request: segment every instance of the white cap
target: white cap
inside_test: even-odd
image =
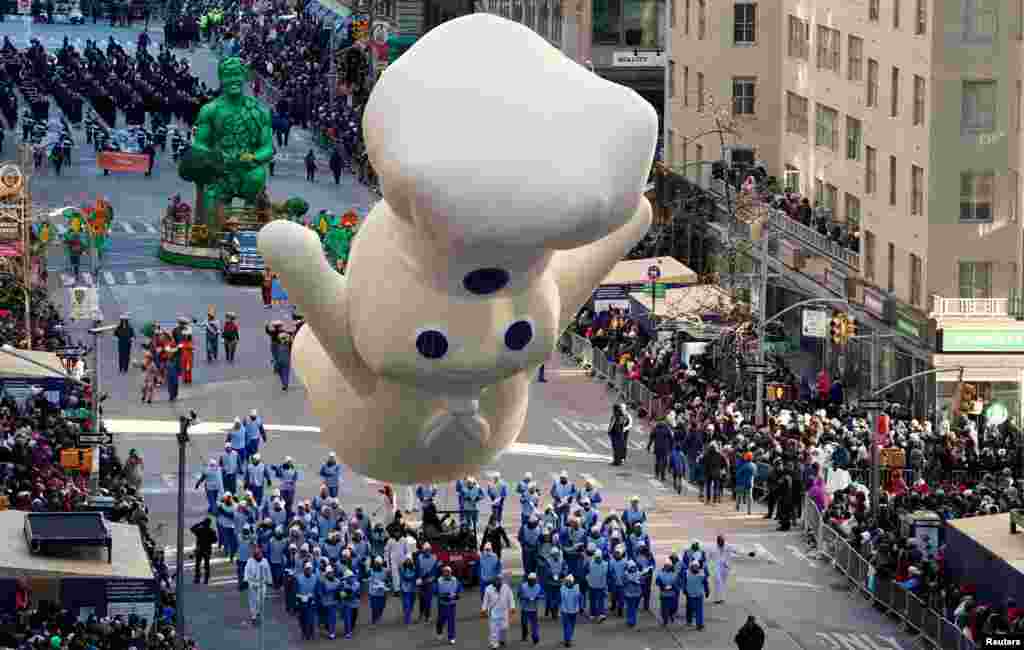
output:
[[[307,562],[304,564],[304,568],[307,569],[313,569],[313,565],[311,562]]]
[[[240,418],[236,417],[234,420],[234,424],[239,425],[241,425],[241,421]]]
[[[284,460],[285,463],[293,462],[293,458],[290,456],[286,456]]]
[[[255,417],[259,416],[258,415],[258,410],[256,409],[252,409],[250,412],[250,416]]]
[[[524,474],[524,478],[527,480],[531,480],[533,479],[533,475],[531,471],[530,473],[529,471]]]
[[[252,460],[258,461],[261,459],[261,455],[258,453],[254,454],[253,453]]]
[[[559,475],[560,478],[568,478],[568,472],[564,470],[562,470]]]
[[[336,458],[337,454],[335,453],[337,452],[331,451],[328,456],[330,458]]]

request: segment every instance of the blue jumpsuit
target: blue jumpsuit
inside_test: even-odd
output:
[[[415,605],[417,572],[415,566],[407,568],[404,564],[400,570],[400,585],[404,623],[409,626]]]
[[[505,482],[500,480],[494,486],[488,486],[487,495],[491,502],[492,514],[501,523],[503,516],[503,511],[505,499],[508,495],[508,487]]]
[[[298,600],[299,617],[303,640],[312,640],[315,632],[316,595],[317,591],[318,577],[314,574],[307,575],[303,573],[296,577],[296,596]]]
[[[388,572],[384,567],[371,569],[369,574],[368,583],[368,592],[371,611],[371,624],[378,623],[384,611],[386,605]]]
[[[600,555],[597,555],[586,563],[586,578],[590,593],[590,613],[593,618],[601,617],[606,615],[608,568],[608,564]]]
[[[678,611],[679,603],[678,575],[674,570],[663,568],[656,573],[654,582],[658,589],[661,615],[661,625],[665,626],[674,621]]]
[[[333,464],[324,463],[320,468],[319,475],[327,487],[329,496],[334,497],[338,497],[341,475],[341,466],[336,462]]]
[[[438,598],[438,613],[435,631],[439,637],[444,631],[446,625],[448,641],[453,641],[456,637],[456,603],[462,590],[461,583],[455,578],[451,576],[442,576],[435,584],[435,591]]]
[[[478,567],[480,582],[480,591],[482,599],[487,587],[495,582],[497,576],[501,574],[502,570],[502,565],[501,561],[493,551],[489,552],[485,551],[480,556]]]
[[[541,556],[539,576],[543,582],[545,593],[545,616],[556,617],[558,612],[560,596],[561,581],[567,570],[559,552],[553,552]]]
[[[518,538],[522,551],[522,561],[525,574],[537,572],[539,545],[542,532],[539,523],[531,525],[528,523],[522,526],[519,531]]]
[[[637,622],[637,615],[643,590],[642,583],[642,578],[639,571],[636,566],[631,566],[627,569],[624,580],[625,581],[623,590],[626,608],[626,622],[629,627],[634,627]]]
[[[571,643],[573,639],[577,616],[581,609],[582,605],[582,598],[578,587],[575,585],[570,586],[565,585],[560,588],[560,613],[563,630],[563,640],[567,643]]]
[[[464,486],[462,495],[463,505],[463,523],[470,525],[474,531],[478,529],[479,515],[479,502],[483,499],[484,493],[478,485]]]
[[[416,559],[417,575],[420,582],[420,618],[425,621],[429,621],[431,616],[432,602],[434,594],[434,583],[439,572],[437,559],[431,554],[425,553],[420,553]]]
[[[624,607],[624,595],[623,590],[625,582],[625,571],[628,560],[624,557],[620,558],[613,557],[609,562],[609,591],[611,596],[612,610],[616,615],[622,616]]]
[[[337,613],[340,602],[339,596],[342,588],[342,583],[332,576],[329,580],[326,578],[318,582],[318,599],[326,611],[326,625],[329,638],[336,639]]]
[[[343,569],[342,586],[342,610],[344,625],[345,638],[350,640],[354,631],[357,618],[360,600],[361,586],[359,578],[355,573],[348,569]]]
[[[519,594],[521,620],[522,640],[525,642],[529,634],[534,644],[539,643],[539,633],[538,606],[544,592],[542,586],[536,582],[531,586],[527,580],[520,585]]]

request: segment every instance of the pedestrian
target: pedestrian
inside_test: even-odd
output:
[[[495,649],[506,644],[510,622],[510,616],[516,612],[516,603],[513,591],[505,581],[503,575],[499,573],[492,584],[485,591],[481,608],[482,617],[488,618],[489,624],[489,639],[491,648]]]
[[[543,596],[543,588],[538,582],[538,577],[536,573],[530,571],[525,582],[520,585],[519,594],[522,642],[526,642],[529,634],[534,646],[538,645],[540,640],[538,614],[539,604]]]
[[[376,556],[373,560],[368,576],[368,598],[371,611],[371,624],[374,625],[378,624],[382,616],[386,606],[388,573],[382,556]]]
[[[182,370],[182,380],[187,385],[192,384],[193,378],[192,372],[194,365],[194,346],[191,328],[186,328],[183,339],[180,345],[181,350]]]
[[[336,185],[340,184],[340,179],[343,167],[343,160],[339,150],[336,146],[332,152],[329,162],[329,166],[334,178]]]
[[[705,450],[703,458],[704,488],[703,498],[706,505],[718,504],[720,500],[719,492],[723,474],[726,470],[726,462],[719,449],[717,442],[712,441]]]
[[[560,591],[559,609],[563,632],[563,647],[572,647],[577,616],[581,609],[582,599],[579,588],[575,583],[575,578],[571,574],[566,576]]]
[[[129,450],[129,455],[125,462],[125,479],[127,484],[136,490],[141,489],[144,477],[144,461],[135,448]]]
[[[265,309],[271,309],[273,304],[272,299],[272,292],[274,275],[269,266],[264,269],[262,278],[261,289],[262,298]]]
[[[281,283],[279,276],[276,273],[272,275],[271,282],[271,295],[272,301],[275,306],[287,306],[289,300],[288,295]]]
[[[679,581],[671,558],[665,560],[663,568],[656,573],[654,582],[658,589],[661,618],[661,625],[664,627],[674,622],[679,606]]]
[[[213,547],[217,542],[216,531],[211,527],[211,518],[207,517],[191,527],[191,531],[195,538],[195,567],[194,584],[200,584],[201,568],[204,572],[204,584],[208,584],[210,575],[210,561]]]
[[[168,398],[170,402],[176,402],[179,390],[179,381],[181,366],[181,349],[176,345],[172,343],[164,348],[167,357],[165,365],[166,386],[168,394]]]
[[[757,622],[755,616],[750,615],[745,623],[737,633],[734,639],[737,646],[738,650],[763,650],[765,643],[765,632]]]
[[[152,404],[152,400],[154,395],[160,370],[156,362],[152,353],[147,351],[144,355],[143,360],[139,365],[142,372],[141,399],[142,403]]]
[[[312,149],[310,149],[305,157],[306,180],[310,182],[315,182],[316,166],[316,161],[314,153]]]
[[[649,453],[653,450],[655,456],[654,475],[656,479],[662,481],[666,481],[669,457],[672,449],[674,433],[664,417],[660,417],[650,433],[647,448]]]
[[[239,340],[239,328],[237,320],[237,313],[229,311],[225,313],[225,321],[223,329],[223,337],[226,361],[229,363],[234,363],[237,348]]]
[[[431,552],[431,547],[430,543],[424,543],[416,559],[417,579],[416,584],[419,589],[420,601],[420,614],[417,622],[429,623],[431,617],[432,603],[434,592],[434,584],[439,571],[438,561]]]
[[[118,363],[119,371],[122,375],[128,372],[131,362],[131,349],[135,334],[129,320],[129,315],[123,314],[117,327],[114,331],[114,335],[117,339],[118,345]]]
[[[338,580],[333,566],[328,566],[322,578],[317,585],[317,599],[325,611],[325,622],[329,640],[336,640],[337,619],[338,609],[341,604],[343,587],[342,582]]]
[[[441,570],[441,574],[434,586],[434,592],[438,599],[438,614],[435,629],[437,640],[442,642],[445,630],[447,626],[447,638],[450,645],[455,645],[456,637],[456,604],[460,597],[462,590],[462,586],[459,580],[452,575],[452,568],[446,564]]]
[[[321,466],[319,471],[319,475],[326,487],[329,497],[334,498],[338,498],[341,480],[341,467],[337,460],[336,452],[331,451],[325,461]]]
[[[748,515],[752,514],[753,489],[758,467],[753,463],[753,454],[749,451],[743,453],[736,467],[735,476],[736,511],[740,512],[744,504]]]
[[[208,506],[208,514],[215,515],[217,511],[218,501],[221,494],[224,490],[222,473],[217,459],[211,458],[206,469],[200,476],[195,485],[194,489],[198,490],[201,486],[205,484]]]
[[[55,146],[51,154],[51,158],[55,171],[55,176],[60,176],[64,161],[63,152],[60,146]]]
[[[68,240],[66,247],[69,265],[76,281],[79,279],[81,272],[81,259],[83,251],[82,243],[77,239]]]
[[[151,177],[154,165],[155,164],[156,150],[151,142],[147,142],[142,152],[147,158],[147,170],[145,174],[146,177]]]
[[[416,593],[419,580],[417,577],[417,570],[413,559],[411,555],[407,555],[402,561],[399,571],[399,585],[401,598],[403,617],[403,621],[405,625],[411,624],[412,615],[415,607]],[[415,548],[414,541],[408,547]]]
[[[683,586],[686,598],[686,619],[688,625],[696,624],[696,630],[704,630],[704,601],[711,594],[706,569],[702,569],[701,562],[693,561],[683,579]]]
[[[206,348],[208,364],[218,360],[219,344],[219,340],[221,332],[220,325],[216,317],[216,312],[214,308],[210,307],[204,327],[206,332]]]
[[[628,433],[632,426],[632,416],[629,414],[625,404],[620,403],[613,406],[613,412],[608,432],[613,453],[612,466],[621,466],[625,460],[627,455],[626,442],[628,437]]]
[[[538,369],[538,373],[537,378],[538,383],[546,383],[547,381],[545,375],[545,364],[541,364]]]
[[[249,586],[248,600],[251,624],[255,625],[259,623],[262,616],[264,606],[267,600],[267,590],[273,583],[273,579],[270,564],[264,556],[261,548],[257,546],[253,549],[252,556],[247,560],[244,571],[245,580]]]
[[[501,558],[503,549],[507,547],[511,547],[511,542],[497,515],[492,512],[482,536],[481,549],[490,544],[499,560]]]
[[[313,562],[306,561],[303,567],[303,572],[296,577],[296,596],[299,613],[300,626],[303,640],[313,640],[315,631],[315,600],[318,582],[318,578],[313,573]]]

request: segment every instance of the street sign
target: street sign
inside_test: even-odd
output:
[[[113,433],[101,433],[97,434],[91,433],[83,433],[78,435],[78,447],[85,447],[97,445],[101,445],[105,446],[113,444]]]
[[[661,271],[659,266],[655,265],[651,265],[647,270],[647,276],[650,281],[654,282],[661,278]]]
[[[820,310],[804,309],[802,315],[802,336],[809,338],[825,338],[828,333],[829,316],[827,312]]]
[[[859,407],[868,410],[884,410],[888,403],[883,400],[860,400],[858,403]]]

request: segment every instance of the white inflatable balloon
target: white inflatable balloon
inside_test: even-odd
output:
[[[559,335],[607,273],[648,232],[651,208],[642,194],[658,135],[654,108],[631,90],[600,78],[567,58],[530,29],[491,14],[473,14],[444,23],[423,37],[383,73],[372,93],[363,120],[370,159],[380,178],[384,199],[376,205],[353,241],[346,277],[329,268],[314,231],[281,220],[265,226],[258,246],[307,320],[293,347],[293,362],[322,425],[324,443],[354,470],[376,479],[404,484],[447,480],[475,473],[515,441],[525,421],[529,384],[538,366],[549,356]]]

